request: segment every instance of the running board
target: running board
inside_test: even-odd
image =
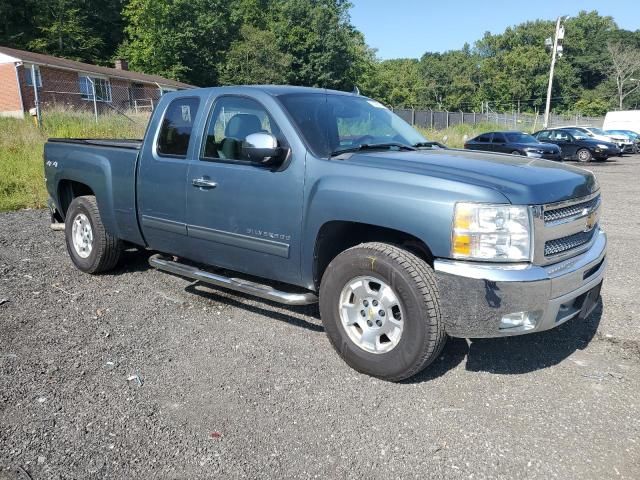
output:
[[[237,278],[231,278],[199,269],[195,267],[177,262],[169,259],[160,254],[155,254],[149,258],[149,263],[152,267],[184,277],[233,290],[265,299],[288,305],[306,305],[319,302],[317,297],[313,292],[303,293],[293,293],[281,291],[269,286],[260,284],[246,280]]]

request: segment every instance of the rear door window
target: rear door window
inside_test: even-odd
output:
[[[495,133],[493,134],[492,143],[505,143],[506,141],[504,135],[500,133]]]
[[[180,98],[172,101],[167,109],[160,128],[157,144],[157,151],[159,155],[183,158],[186,157],[196,115],[198,111],[200,102],[199,98],[191,97],[186,98]]]
[[[487,134],[483,134],[477,137],[476,137],[475,141],[478,142],[486,143],[490,142],[491,134],[489,133]]]

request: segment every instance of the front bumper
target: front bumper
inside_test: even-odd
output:
[[[552,265],[538,266],[527,264],[514,265],[481,263],[438,259],[434,263],[439,291],[442,316],[447,333],[451,336],[468,338],[497,337],[537,332],[553,328],[575,317],[586,317],[594,310],[606,267],[606,233],[599,231],[590,249],[577,256]],[[535,326],[531,327],[501,329],[501,318],[517,312],[535,312]]]

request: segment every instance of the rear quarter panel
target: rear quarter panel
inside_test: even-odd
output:
[[[60,142],[48,142],[44,148],[45,173],[47,189],[57,208],[61,211],[60,186],[62,181],[69,180],[87,185],[93,192],[97,201],[101,218],[108,232],[121,239],[142,245],[144,241],[139,231],[136,214],[135,185],[137,150],[90,145],[75,144]]]

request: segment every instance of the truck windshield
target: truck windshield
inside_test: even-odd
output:
[[[413,147],[428,142],[425,138],[406,122],[378,102],[364,97],[334,94],[312,93],[294,93],[282,95],[278,97],[315,155],[326,159],[343,151],[352,151],[364,146],[369,149],[377,146],[384,148]]]

